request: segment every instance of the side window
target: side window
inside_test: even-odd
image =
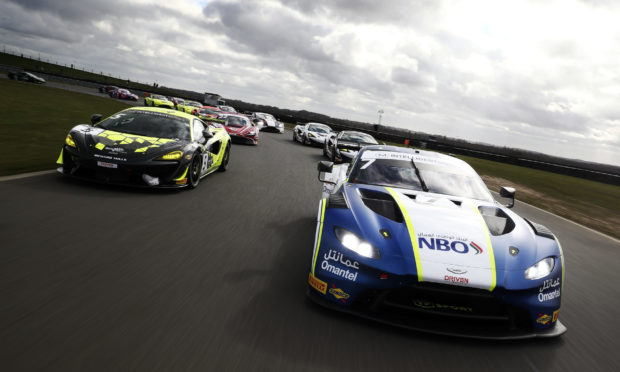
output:
[[[193,122],[193,135],[194,141],[197,141],[204,136],[202,133],[205,128],[203,124],[200,120],[194,119]]]

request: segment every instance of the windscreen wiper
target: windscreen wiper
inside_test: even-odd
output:
[[[414,160],[412,157],[411,162],[415,171],[415,173],[419,180],[422,187],[423,191],[428,192],[429,190],[424,181],[417,166],[416,165]]]

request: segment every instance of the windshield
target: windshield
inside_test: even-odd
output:
[[[118,89],[118,90],[120,93],[129,94],[129,91],[125,89]]]
[[[273,116],[269,114],[265,113],[256,113],[256,116],[259,118],[267,120],[275,120]]]
[[[201,107],[203,106],[199,103],[194,101],[188,101],[187,104],[188,105],[196,107]]]
[[[359,142],[377,144],[377,141],[371,136],[364,133],[354,132],[344,132],[340,138],[342,141],[346,141]]]
[[[157,112],[139,111],[128,111],[119,113],[108,118],[97,125],[97,127],[124,133],[160,138],[166,138],[190,141],[189,121],[183,118]]]
[[[202,114],[204,114],[217,115],[218,113],[210,109],[203,109],[199,112]]]
[[[236,116],[228,116],[226,120],[226,126],[235,127],[239,127],[250,126],[250,124],[248,120],[244,118]]]
[[[154,99],[163,100],[167,100],[167,98],[163,96],[159,95],[153,95],[152,98]]]
[[[414,157],[413,154],[395,153],[399,158],[388,156],[380,158],[368,154],[374,151],[366,151],[352,172],[350,178],[351,182],[424,191],[420,178],[424,181],[429,192],[488,201],[492,200],[486,187],[480,178],[474,171],[441,161],[432,162],[437,159],[432,159],[428,162],[421,156]],[[416,166],[420,173],[420,177],[416,174]]]
[[[315,124],[312,124],[308,126],[308,130],[313,132],[326,134],[330,132],[330,130],[327,126]]]

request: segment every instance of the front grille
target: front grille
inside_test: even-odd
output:
[[[497,330],[510,331],[530,327],[529,316],[523,310],[509,306],[500,299],[499,289],[492,293],[488,291],[479,289],[425,282],[411,284],[410,286],[387,290],[369,290],[360,295],[352,305],[356,311],[367,313],[372,316],[386,319],[414,327],[452,328],[493,331]]]

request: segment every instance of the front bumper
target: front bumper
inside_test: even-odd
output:
[[[357,304],[353,306],[343,306],[333,301],[328,300],[313,288],[309,287],[306,294],[309,299],[320,305],[330,309],[350,314],[389,325],[417,331],[442,335],[467,338],[501,340],[540,338],[548,338],[560,336],[567,331],[566,327],[557,319],[553,327],[544,330],[510,329],[501,329],[489,327],[478,320],[467,323],[460,322],[458,318],[442,317],[436,317],[431,313],[418,312],[414,317],[405,310],[400,313],[388,314],[373,308],[374,302]]]
[[[187,186],[187,172],[188,164],[172,161],[117,162],[113,160],[91,156],[84,156],[64,146],[58,162],[61,166],[56,170],[61,174],[75,178],[102,183],[135,187],[154,188],[182,188]],[[115,164],[116,168],[100,166],[104,164]],[[148,183],[156,180],[156,184]]]
[[[235,143],[252,144],[256,145],[258,142],[258,136],[246,136],[238,135],[233,133],[229,133],[231,140]]]
[[[306,144],[312,145],[315,146],[323,146],[325,142],[326,138],[327,137],[314,137],[306,136]]]

